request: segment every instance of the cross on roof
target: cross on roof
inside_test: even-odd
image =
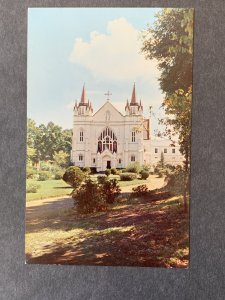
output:
[[[108,102],[110,100],[109,97],[111,95],[113,94],[111,93],[108,91],[108,92],[104,94],[104,95],[108,96],[107,98]]]

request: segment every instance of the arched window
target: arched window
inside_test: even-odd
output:
[[[132,142],[135,142],[135,131],[132,131]]]
[[[135,162],[135,155],[131,155],[131,162]]]
[[[79,154],[79,161],[83,161],[83,155],[81,154]]]
[[[102,152],[107,149],[112,152],[117,152],[117,139],[113,131],[108,127],[106,127],[102,132],[99,137],[98,140],[98,147],[97,151],[101,153]]]

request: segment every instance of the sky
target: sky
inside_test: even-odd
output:
[[[160,74],[157,68],[157,62],[153,60],[146,60],[140,50],[142,45],[141,32],[147,28],[147,24],[152,24],[155,20],[155,14],[160,10],[155,8],[29,8],[28,13],[28,75],[27,94],[28,98],[27,109],[27,117],[35,120],[38,125],[42,123],[46,124],[51,121],[65,128],[72,128],[73,107],[76,100],[80,100],[83,84],[85,83],[87,98],[91,101],[95,113],[104,103],[108,97],[104,94],[109,90],[111,94],[110,101],[123,115],[127,98],[130,101],[134,81],[136,85],[137,98],[142,100],[145,117],[149,116],[149,106],[152,106],[154,115],[152,119],[152,132],[158,128],[158,118],[162,117],[163,113],[161,107],[163,96],[159,88],[158,78]]]

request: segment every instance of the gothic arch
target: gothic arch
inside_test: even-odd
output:
[[[106,127],[101,133],[98,139],[98,147],[97,152],[103,153],[102,152],[107,149],[111,152],[114,153],[114,152],[117,153],[117,139],[115,134],[112,129],[111,129],[108,127]]]

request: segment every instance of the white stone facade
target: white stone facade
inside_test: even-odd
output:
[[[125,108],[125,115],[122,115],[113,105],[109,100],[94,114],[91,103],[86,101],[85,88],[83,87],[82,95],[79,104],[75,103],[73,121],[73,135],[71,156],[71,160],[74,165],[82,167],[92,167],[96,168],[97,172],[103,171],[108,168],[124,168],[132,162],[138,162],[141,164],[146,164],[155,165],[161,156],[161,151],[164,152],[165,161],[174,165],[181,163],[183,159],[179,151],[179,147],[174,147],[173,151],[168,141],[151,139],[150,134],[150,119],[143,118],[143,107],[140,100],[138,104],[136,97],[135,85],[134,85],[130,103],[127,101]]]

